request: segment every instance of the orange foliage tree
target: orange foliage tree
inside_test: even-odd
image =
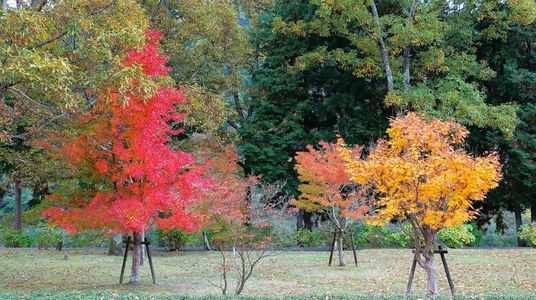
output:
[[[497,154],[492,153],[482,157],[475,157],[464,151],[462,147],[468,132],[466,128],[453,121],[427,120],[421,115],[410,113],[390,121],[390,127],[387,131],[388,140],[380,140],[365,161],[358,156],[353,155],[350,148],[344,146],[342,140],[340,143],[352,180],[359,184],[371,183],[379,194],[376,205],[379,209],[368,218],[372,224],[381,225],[394,219],[408,222],[411,226],[415,243],[417,263],[427,272],[427,290],[432,295],[438,295],[437,272],[433,255],[433,246],[438,232],[443,229],[459,225],[473,218],[476,211],[471,210],[472,202],[483,200],[487,192],[497,186],[501,176],[501,167]]]
[[[350,221],[360,218],[368,211],[368,206],[362,204],[366,198],[366,188],[351,182],[350,174],[346,167],[344,157],[336,144],[331,144],[323,141],[319,143],[319,150],[314,149],[312,146],[308,146],[306,152],[298,152],[296,156],[296,169],[301,182],[299,189],[301,193],[300,197],[292,202],[293,205],[310,212],[326,213],[333,226],[338,237],[338,245],[339,265],[344,267],[343,237],[348,225]],[[353,156],[359,156],[362,148],[358,147],[352,150]]]

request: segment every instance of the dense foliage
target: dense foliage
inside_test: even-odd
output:
[[[301,194],[299,198],[291,203],[292,204],[307,211],[322,213],[327,215],[333,228],[338,237],[339,266],[344,266],[343,242],[344,238],[344,233],[348,235],[347,230],[348,224],[355,220],[363,217],[368,211],[369,207],[365,204],[367,188],[352,183],[350,179],[351,175],[347,169],[345,160],[342,152],[338,149],[336,144],[331,144],[324,142],[319,142],[319,150],[315,150],[312,146],[308,146],[306,152],[298,152],[296,156],[296,167],[301,183],[299,187]],[[360,155],[361,149],[357,148],[354,155]]]
[[[519,106],[517,113],[520,120],[513,139],[506,139],[496,131],[471,129],[469,140],[471,147],[480,151],[494,147],[498,148],[504,167],[504,178],[499,187],[490,193],[488,201],[484,202],[481,208],[480,223],[484,224],[497,214],[502,217],[501,210],[505,209],[514,212],[516,216],[516,230],[519,230],[522,223],[522,213],[524,209],[531,208],[531,222],[536,221],[536,178],[533,174],[536,174],[536,133],[534,124],[536,124],[536,107],[534,101],[536,97],[534,86],[536,77],[535,71],[536,55],[531,49],[531,44],[536,36],[536,27],[532,24],[527,26],[514,26],[508,29],[500,39],[487,41],[477,50],[480,57],[490,62],[490,66],[497,72],[497,76],[488,81],[484,82],[490,103],[499,104],[506,102],[516,102]],[[501,224],[497,229],[501,232],[505,230],[505,224]]]
[[[416,259],[420,266],[427,271],[428,278],[428,292],[435,296],[438,292],[436,270],[433,257],[433,247],[438,232],[447,228],[457,226],[473,218],[475,213],[471,208],[473,202],[484,200],[486,193],[497,186],[501,176],[501,167],[496,152],[480,157],[474,157],[460,148],[469,132],[466,128],[453,121],[427,120],[417,114],[410,112],[406,116],[393,119],[387,133],[389,140],[379,140],[365,160],[355,148],[345,146],[340,140],[342,155],[347,160],[348,170],[353,181],[360,184],[370,184],[376,189],[378,196],[375,202],[376,212],[369,217],[370,223],[380,225],[395,219],[399,221],[406,221],[410,224],[416,250]]]
[[[140,78],[132,78],[132,87],[114,86],[113,82],[100,94],[92,111],[81,116],[76,125],[82,126],[81,134],[61,144],[59,149],[52,148],[60,158],[69,164],[75,174],[86,176],[87,182],[99,188],[83,190],[76,185],[73,190],[55,193],[49,197],[68,205],[67,209],[57,208],[48,209],[45,213],[52,218],[53,223],[73,232],[88,229],[109,229],[113,232],[132,232],[141,233],[156,223],[163,229],[179,228],[190,231],[200,226],[195,220],[199,218],[194,212],[188,213],[189,208],[198,198],[204,183],[203,168],[196,166],[194,156],[185,152],[173,151],[166,143],[170,141],[169,135],[182,133],[180,129],[172,128],[169,124],[182,122],[183,114],[177,112],[176,106],[181,104],[185,101],[180,91],[162,85],[153,91],[147,90]],[[143,75],[156,78],[165,77],[170,70],[164,66],[165,58],[158,54],[159,33],[148,31],[146,44],[141,51],[131,51],[123,63],[127,66],[135,66],[143,70]]]
[[[430,294],[438,294],[432,250],[439,242],[454,249],[470,245],[534,246],[536,214],[536,51],[536,7],[533,0],[492,1],[340,0],[143,0],[2,0],[0,14],[0,243],[9,247],[93,246],[118,245],[127,234],[134,238],[133,282],[137,281],[142,235],[174,250],[190,246],[233,251],[233,274],[239,274],[235,294],[240,294],[254,267],[245,258],[253,248],[264,254],[271,247],[328,247],[335,231],[341,266],[351,232],[358,247],[416,247],[418,264],[427,270]],[[226,293],[229,260],[224,255],[222,292]]]

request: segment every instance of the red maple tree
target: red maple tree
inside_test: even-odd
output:
[[[156,83],[156,89],[150,93],[143,89],[143,81],[133,76],[129,88],[112,83],[101,91],[92,112],[79,116],[76,123],[81,132],[58,147],[58,156],[68,163],[74,176],[84,177],[91,182],[91,188],[82,189],[76,188],[71,191],[53,194],[51,198],[63,204],[45,211],[51,223],[73,232],[89,229],[106,229],[111,233],[133,233],[134,246],[131,283],[136,283],[139,279],[140,249],[140,234],[156,225],[163,230],[175,228],[191,232],[201,227],[204,220],[203,212],[193,209],[195,204],[205,200],[206,192],[216,185],[215,178],[206,175],[206,166],[197,163],[193,154],[180,151],[173,151],[169,144],[173,135],[181,134],[184,130],[176,129],[185,116],[177,110],[185,100],[182,91],[166,86],[169,68],[165,66],[166,58],[159,54],[160,33],[147,31],[144,49],[130,51],[122,64],[126,67],[141,69],[142,76]]]

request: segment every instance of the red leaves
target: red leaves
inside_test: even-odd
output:
[[[138,52],[138,51],[133,50],[129,52],[125,61],[124,60],[124,65],[129,66],[136,65],[140,65],[142,68],[144,73],[148,75],[155,76],[159,75],[162,76],[167,76],[171,69],[164,64],[167,62],[167,57],[161,56],[159,53],[159,43],[161,39],[161,35],[160,32],[149,30],[148,29],[145,35],[146,39],[146,44],[142,51]]]
[[[65,142],[60,148],[60,156],[70,164],[79,177],[89,173],[95,187],[81,193],[74,192],[69,195],[53,195],[54,198],[71,207],[67,209],[52,208],[45,213],[51,217],[51,222],[73,232],[85,229],[95,229],[106,228],[116,232],[139,232],[149,229],[152,224],[157,224],[162,230],[177,228],[189,231],[194,230],[202,225],[203,215],[194,212],[191,208],[195,203],[205,199],[205,192],[215,186],[215,181],[205,176],[205,167],[196,165],[194,155],[184,152],[172,151],[168,143],[171,135],[182,133],[182,129],[171,128],[184,119],[184,113],[177,111],[177,106],[185,102],[182,91],[170,87],[160,86],[155,94],[144,99],[132,91],[127,91],[128,99],[126,106],[119,100],[118,91],[108,91],[100,94],[93,111],[80,117],[77,126],[81,127],[82,133],[78,136]],[[146,36],[147,43],[141,51],[130,51],[124,62],[125,66],[140,66],[145,76],[167,76],[170,70],[165,66],[166,58],[158,53],[159,32],[147,31]],[[133,78],[132,89],[139,88],[140,82]]]

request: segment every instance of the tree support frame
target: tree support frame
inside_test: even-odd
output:
[[[126,244],[125,249],[120,276],[119,283],[123,283],[124,273],[125,270],[128,253],[130,246],[133,242],[130,236],[128,236],[126,240],[123,240],[123,243]],[[146,237],[144,240],[140,242],[141,246],[145,245],[151,273],[153,284],[156,284],[156,278],[154,270],[154,268],[150,251],[149,247],[150,243]]]

